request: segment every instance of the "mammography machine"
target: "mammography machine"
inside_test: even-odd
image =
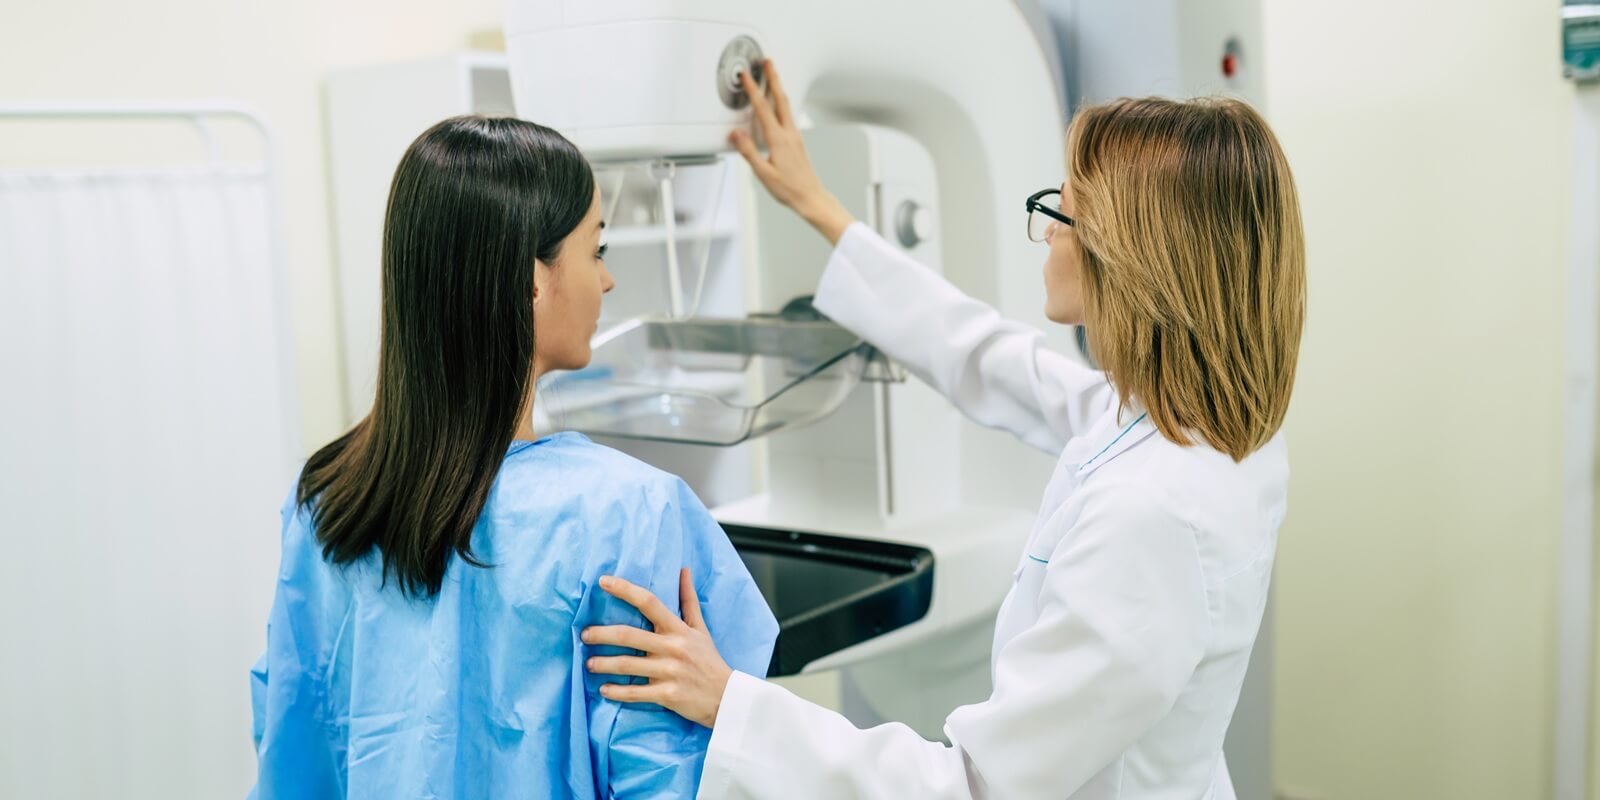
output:
[[[1023,235],[1023,198],[1064,178],[1065,103],[1077,96],[1253,90],[1243,55],[1256,49],[1256,8],[1248,2],[1054,4],[1052,8],[1000,0],[775,3],[728,0],[511,0],[505,36],[516,113],[563,131],[596,164],[613,242],[648,243],[646,254],[612,258],[617,278],[589,369],[545,380],[535,407],[543,425],[589,432],[685,477],[712,503],[784,625],[773,664],[775,674],[844,668],[846,712],[859,722],[897,719],[936,739],[949,709],[987,697],[990,630],[1053,460],[1002,434],[980,429],[854,336],[812,313],[807,302],[829,254],[825,241],[757,190],[727,152],[727,132],[751,122],[737,73],[774,57],[807,131],[807,146],[827,186],[864,222],[1006,315],[1044,326],[1039,268],[1045,252]]]

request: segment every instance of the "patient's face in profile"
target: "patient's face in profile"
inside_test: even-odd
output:
[[[581,223],[563,242],[554,263],[537,262],[535,278],[535,368],[541,374],[548,371],[578,369],[587,365],[591,359],[590,340],[597,328],[602,296],[614,287],[614,282],[605,264],[602,242],[601,195],[597,185],[589,210]]]

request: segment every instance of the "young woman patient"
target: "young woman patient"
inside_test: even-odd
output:
[[[726,536],[682,481],[570,432],[537,439],[530,424],[535,382],[543,372],[586,366],[602,299],[613,283],[603,260],[601,198],[590,167],[574,146],[552,130],[525,121],[461,116],[424,132],[404,154],[393,180],[384,228],[382,340],[375,402],[366,419],[310,457],[283,511],[282,558],[264,655],[252,673],[259,798],[418,798],[689,797],[695,794],[710,731],[656,706],[622,705],[599,696],[600,679],[583,670],[578,632],[586,626],[644,621],[629,607],[598,588],[599,575],[622,575],[675,604],[681,586],[691,585],[720,651],[739,671],[764,675],[778,626]]]

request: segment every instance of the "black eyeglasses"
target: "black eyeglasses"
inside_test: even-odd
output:
[[[1058,225],[1075,226],[1075,220],[1059,211],[1059,200],[1056,201],[1054,208],[1040,201],[1053,195],[1059,198],[1061,192],[1059,188],[1049,188],[1037,192],[1027,198],[1025,206],[1028,216],[1028,236],[1031,241],[1038,242],[1047,241]]]

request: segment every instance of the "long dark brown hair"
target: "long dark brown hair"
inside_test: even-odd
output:
[[[575,146],[550,128],[517,119],[467,116],[445,120],[420,135],[402,156],[390,189],[382,249],[382,328],[376,395],[371,412],[350,431],[316,452],[304,466],[296,498],[310,509],[324,557],[337,565],[357,561],[376,547],[382,555],[384,581],[393,577],[407,595],[437,595],[452,553],[479,567],[469,542],[516,427],[533,379],[534,345],[533,273],[536,259],[553,265],[563,241],[587,215],[594,193],[593,171]]]

